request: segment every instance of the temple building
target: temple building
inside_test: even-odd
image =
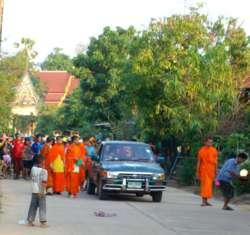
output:
[[[16,91],[16,97],[12,107],[12,112],[14,115],[25,116],[33,115],[36,116],[38,112],[39,104],[39,97],[36,92],[28,73],[25,73],[19,85],[17,86]]]
[[[44,89],[44,98],[42,99],[37,93],[28,72],[25,73],[20,82],[16,88],[16,96],[12,106],[13,121],[12,124],[16,131],[22,132],[30,135],[34,130],[35,126],[35,118],[38,114],[40,108],[43,104],[51,106],[60,107],[63,103],[66,97],[70,95],[80,84],[80,81],[66,71],[39,71],[36,76],[40,81]],[[25,126],[27,126],[23,129],[19,128]]]

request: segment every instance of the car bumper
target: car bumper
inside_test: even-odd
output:
[[[128,193],[136,193],[138,192],[146,194],[148,193],[160,191],[165,191],[166,189],[166,182],[164,181],[157,181],[153,182],[148,180],[149,179],[137,179],[139,180],[124,179],[120,180],[120,181],[112,179],[105,179],[104,181],[103,179],[102,189],[105,191],[121,192]],[[128,185],[132,182],[140,183],[141,185],[141,187],[139,188],[135,188]]]

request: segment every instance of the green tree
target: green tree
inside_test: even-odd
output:
[[[200,138],[206,134],[215,132],[220,122],[225,118],[229,118],[235,107],[235,102],[238,92],[238,85],[235,81],[234,71],[235,67],[246,72],[248,66],[240,64],[237,66],[235,61],[242,61],[241,54],[247,54],[247,39],[244,35],[239,27],[234,26],[234,30],[240,30],[239,38],[245,43],[241,48],[243,51],[237,58],[237,53],[232,53],[233,48],[236,48],[238,39],[234,41],[230,41],[231,36],[225,34],[232,29],[231,20],[230,21],[210,22],[205,15],[199,14],[196,10],[187,15],[175,15],[160,21],[152,21],[148,29],[141,33],[141,37],[135,42],[131,51],[131,74],[125,81],[127,84],[127,90],[131,91],[130,97],[133,101],[139,122],[144,131],[160,138],[167,136],[174,136],[179,139],[186,137],[196,137]]]
[[[97,38],[92,38],[86,54],[79,54],[74,60],[75,71],[74,72],[77,77],[81,78],[81,92],[80,96],[82,107],[79,115],[89,122],[93,124],[97,122],[109,122],[114,129],[115,129],[119,121],[123,120],[126,121],[131,117],[131,112],[128,108],[128,105],[126,101],[128,97],[125,85],[122,81],[123,74],[129,57],[129,49],[135,36],[136,32],[132,27],[126,30],[118,27],[116,30],[112,30],[108,27],[106,27],[101,35]]]
[[[22,75],[26,65],[25,60],[25,55],[21,52],[20,52],[13,56],[8,56],[1,58],[0,63],[0,95],[1,93],[0,102],[0,132],[3,131],[7,131],[9,128],[10,121],[11,115],[11,105],[14,100],[15,94],[15,87],[16,85],[19,81]]]
[[[49,54],[43,63],[41,64],[41,68],[44,70],[64,70],[69,72],[72,70],[73,66],[71,58],[67,55],[63,53],[61,48],[54,48],[53,52]]]
[[[54,108],[56,107],[51,107],[43,106],[40,110],[39,114],[38,115],[37,123],[35,131],[37,133],[39,133],[47,135],[52,135],[53,133],[53,131],[58,130],[58,124],[59,126],[58,117],[58,110]]]

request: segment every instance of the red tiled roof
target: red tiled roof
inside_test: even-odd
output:
[[[44,84],[46,88],[48,93],[54,93],[60,92],[64,93],[65,89],[66,86],[70,77],[70,74],[65,71],[40,71],[38,75],[40,79]]]
[[[71,94],[78,86],[79,88],[80,82],[80,80],[78,79],[73,78],[71,84],[69,88],[69,94]]]
[[[48,93],[45,97],[45,101],[53,102],[57,102],[60,101],[64,94],[65,93]]]
[[[52,104],[50,103],[56,104],[60,104],[66,96],[72,93],[74,89],[78,87],[80,83],[79,79],[77,79],[73,77],[68,72],[64,71],[42,71],[38,73],[38,77],[44,85],[47,93],[45,96],[45,103],[48,104]]]

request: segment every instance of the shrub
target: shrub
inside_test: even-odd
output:
[[[177,170],[178,179],[180,184],[188,186],[191,185],[193,185],[195,181],[196,165],[197,160],[196,158],[192,156],[193,157],[189,156],[191,157],[185,157],[180,164],[180,166]]]
[[[247,151],[247,146],[249,143],[250,142],[248,137],[243,133],[232,133],[231,135],[225,138],[221,139],[221,141],[220,145],[222,149],[221,150],[220,158],[219,159],[220,164],[223,164],[226,160],[235,156],[240,150],[244,150]]]

